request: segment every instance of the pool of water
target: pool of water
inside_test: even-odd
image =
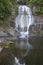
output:
[[[14,41],[12,41],[14,42],[10,44],[8,48],[3,48],[3,49],[0,53],[0,65],[43,65],[43,38],[35,37],[31,37],[33,38],[25,39],[18,39]],[[15,61],[15,56],[17,60],[18,60],[19,64],[16,64]]]

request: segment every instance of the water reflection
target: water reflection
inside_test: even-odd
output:
[[[32,46],[30,44],[27,37],[27,39],[19,39],[15,41],[15,47],[17,49],[17,56],[13,58],[15,59],[15,65],[17,64],[17,65],[25,65],[25,62],[21,63],[18,61],[21,60],[21,62],[24,60],[22,58],[28,55],[30,49],[32,49]],[[17,58],[18,57],[18,59]],[[22,60],[21,59],[22,59]]]
[[[29,44],[28,38],[26,39],[19,39],[15,41],[15,47],[21,49],[28,49],[28,51],[31,47],[30,42]]]
[[[22,51],[21,56],[26,56],[28,53],[31,48],[32,50],[32,44],[31,46],[28,40],[28,38],[26,39],[19,39],[16,41],[15,42],[15,48],[20,49]],[[24,51],[25,51],[25,52],[24,53]]]
[[[28,39],[18,39],[14,41],[14,43],[10,44],[9,48],[3,48],[2,52],[0,53],[0,65],[16,65],[16,63],[15,63],[15,57],[16,57],[16,61],[19,60],[19,63],[20,65],[24,65],[25,64],[25,65],[43,65],[43,38],[32,38],[30,41],[28,41]],[[29,42],[31,43],[29,44]],[[30,45],[31,44],[31,45]],[[34,47],[34,48],[33,48]]]
[[[29,43],[28,39],[18,39],[14,41],[12,42],[14,43],[10,44],[9,48],[4,48],[0,54],[0,64],[3,65],[12,65],[10,64],[15,65],[16,65],[15,60],[15,56],[17,61],[19,58],[19,63],[18,61],[19,65],[25,65],[25,61],[24,61],[23,57],[27,56],[29,51],[32,47]]]
[[[25,62],[22,64],[19,62],[19,58],[18,60],[16,56],[14,59],[15,61],[14,65],[21,65],[25,65]]]

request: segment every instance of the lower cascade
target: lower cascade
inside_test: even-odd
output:
[[[18,16],[17,16],[15,21],[16,29],[20,34],[19,38],[20,36],[20,38],[24,38],[29,36],[29,30],[30,24],[31,26],[34,22],[34,18],[32,14],[31,9],[25,5],[20,5],[18,8]]]

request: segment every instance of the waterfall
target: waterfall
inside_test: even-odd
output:
[[[17,31],[19,31],[20,35],[21,38],[25,38],[24,37],[29,35],[29,30],[30,24],[31,26],[34,22],[34,18],[32,14],[31,9],[25,5],[20,5],[18,8],[18,16],[16,18],[15,23]]]
[[[31,48],[32,50],[32,44],[31,46],[28,40],[29,33],[29,29],[30,25],[34,24],[34,18],[32,14],[31,9],[25,5],[20,5],[18,8],[18,15],[15,20],[15,24],[17,32],[21,33],[20,34],[19,37],[15,44],[15,48],[20,49],[21,50],[20,54],[22,58],[23,57],[27,56],[30,50]],[[25,65],[25,61],[23,64],[19,62],[20,59],[16,57],[14,57],[15,63],[14,65]],[[27,38],[25,40],[23,39],[18,39],[20,38]],[[18,53],[19,55],[19,52]]]

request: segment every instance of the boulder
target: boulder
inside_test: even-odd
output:
[[[8,34],[1,30],[0,31],[0,37],[4,37],[9,35]]]

